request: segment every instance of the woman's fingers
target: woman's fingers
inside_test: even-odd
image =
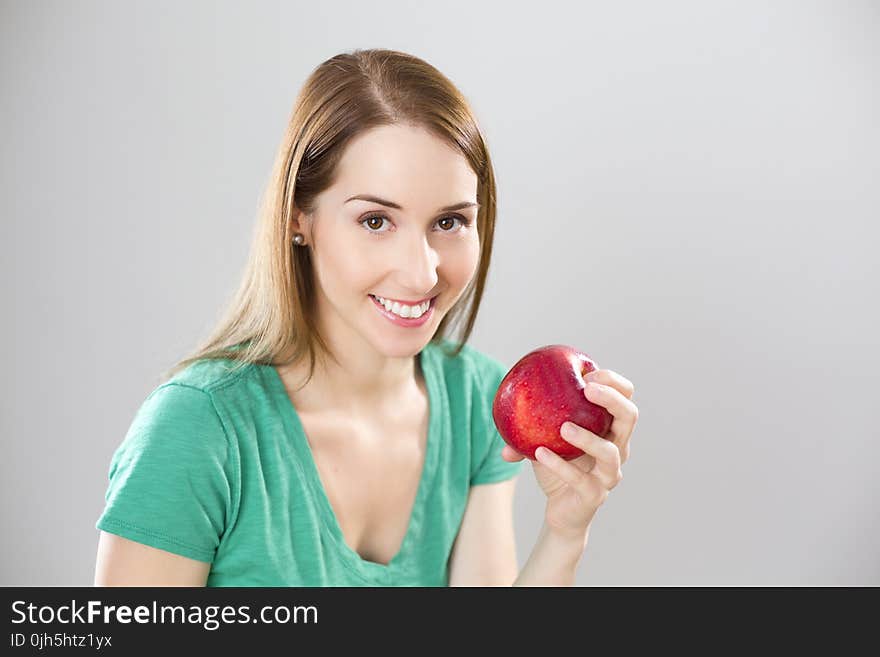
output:
[[[623,456],[623,463],[627,459],[629,452],[628,444],[638,418],[638,409],[634,403],[614,388],[603,384],[588,382],[584,391],[587,399],[607,409],[614,418],[612,429],[614,441]]]
[[[515,450],[509,445],[504,445],[501,455],[504,460],[510,462],[515,462],[523,460],[525,457],[521,454]]]
[[[623,479],[621,468],[621,456],[618,446],[614,443],[582,427],[570,422],[564,422],[559,433],[563,439],[595,458],[595,464],[588,474],[598,477],[608,491],[612,489]]]
[[[588,381],[592,381],[606,385],[616,389],[627,399],[631,399],[634,392],[634,387],[633,383],[621,375],[611,370],[603,369],[599,369],[588,373],[584,378]]]
[[[595,486],[591,485],[590,475],[573,464],[546,447],[540,445],[534,453],[537,461],[552,471],[557,477],[579,493],[579,495],[585,499],[595,496]]]
[[[616,420],[627,428],[633,427],[638,419],[638,409],[636,405],[614,388],[603,384],[595,383],[587,383],[585,390],[585,396],[591,401],[607,409]]]

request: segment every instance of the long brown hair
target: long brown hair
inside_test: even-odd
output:
[[[452,328],[465,319],[460,341],[449,354],[457,357],[470,335],[475,322],[488,273],[492,249],[496,208],[496,184],[488,150],[471,108],[461,93],[439,70],[413,55],[387,49],[359,49],[331,57],[313,71],[298,94],[261,203],[250,252],[240,285],[210,335],[188,355],[163,374],[166,380],[195,361],[206,359],[230,359],[236,361],[234,370],[249,363],[287,365],[309,355],[309,380],[315,370],[315,346],[333,357],[317,328],[315,282],[309,248],[292,248],[292,207],[307,215],[314,213],[316,197],[333,183],[335,169],[349,141],[364,131],[378,126],[398,124],[423,128],[461,151],[477,176],[477,230],[480,241],[479,269],[464,293],[440,323],[431,341],[442,346]]]

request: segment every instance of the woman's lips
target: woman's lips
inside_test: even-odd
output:
[[[404,318],[385,309],[384,305],[377,300],[373,294],[368,295],[371,299],[375,308],[388,320],[396,325],[409,328],[419,327],[425,324],[433,315],[436,300],[436,296],[430,300],[429,308],[418,318]]]

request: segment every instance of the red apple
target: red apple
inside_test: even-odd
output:
[[[563,423],[569,421],[605,438],[614,418],[605,408],[588,400],[584,392],[585,385],[584,376],[600,367],[588,355],[573,347],[556,344],[535,349],[516,362],[501,381],[493,402],[493,419],[502,438],[518,452],[529,459],[535,460],[535,448],[544,445],[568,461],[585,453],[561,437],[560,430]]]

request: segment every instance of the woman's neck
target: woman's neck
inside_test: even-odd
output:
[[[402,404],[426,392],[425,384],[419,357],[393,358],[369,356],[362,352],[356,357],[342,353],[338,354],[338,363],[321,354],[317,354],[313,375],[306,385],[302,385],[306,378],[309,364],[307,360],[296,364],[275,366],[298,413],[321,413],[325,411],[344,413],[358,417],[374,417],[399,411]]]

